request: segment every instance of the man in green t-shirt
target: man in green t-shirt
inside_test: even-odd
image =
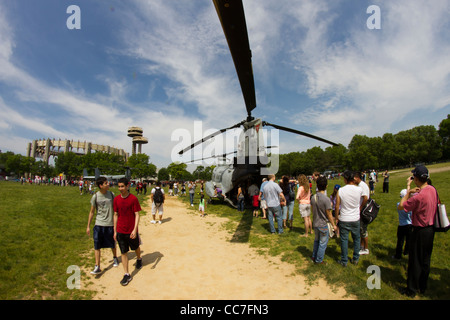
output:
[[[114,223],[113,216],[114,218],[113,206],[114,196],[113,192],[109,191],[109,183],[105,177],[100,177],[95,181],[100,190],[94,194],[90,201],[91,205],[86,233],[90,236],[90,225],[94,215],[94,212],[97,211],[95,224],[93,231],[95,258],[96,264],[94,269],[90,274],[97,274],[101,273],[100,263],[101,251],[102,248],[111,248],[113,255],[113,265],[118,267],[118,261],[116,253],[116,244],[114,238]]]

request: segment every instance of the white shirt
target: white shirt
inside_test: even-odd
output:
[[[363,190],[360,202],[360,206],[361,205],[363,201],[363,197],[366,196],[368,200],[370,197],[370,192],[369,188],[365,182],[363,181],[362,181],[357,185]]]
[[[340,215],[339,220],[345,222],[352,222],[360,220],[360,203],[363,191],[362,188],[355,185],[346,185],[340,188],[338,192],[339,193],[340,201],[339,213]]]

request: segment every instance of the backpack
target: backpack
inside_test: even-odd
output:
[[[376,203],[374,199],[370,198],[364,208],[361,212],[361,219],[365,224],[369,224],[377,217],[380,207],[380,205]]]
[[[159,206],[160,205],[164,202],[164,199],[163,194],[161,188],[155,188],[155,192],[153,196],[153,200],[155,204],[155,205]]]

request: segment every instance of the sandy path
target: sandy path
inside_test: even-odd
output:
[[[231,235],[220,227],[225,218],[210,216],[203,218],[187,209],[185,204],[169,196],[165,203],[163,224],[151,224],[150,206],[145,208],[148,215],[141,217],[140,234],[143,242],[141,246],[143,261],[143,268],[136,271],[134,265],[136,261],[134,252],[129,252],[129,266],[133,279],[125,288],[119,283],[123,276],[123,268],[121,264],[117,267],[112,267],[112,258],[109,250],[102,250],[103,274],[96,276],[88,275],[88,289],[98,291],[93,299],[148,300],[283,300],[318,299],[348,299],[343,288],[335,292],[322,280],[312,286],[307,285],[302,275],[293,275],[295,268],[291,265],[274,258],[260,255],[246,243],[230,243]]]

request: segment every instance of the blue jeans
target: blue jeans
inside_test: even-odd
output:
[[[352,222],[347,222],[339,221],[339,227],[341,243],[341,262],[346,265],[348,261],[348,247],[349,233],[351,233],[353,241],[354,248],[353,249],[353,261],[356,262],[359,260],[360,242],[360,220]]]
[[[281,206],[276,206],[278,207],[269,207],[267,208],[268,212],[268,217],[271,234],[276,232],[274,225],[274,215],[277,220],[278,229],[278,233],[281,234],[283,233],[283,223]]]
[[[242,198],[238,199],[238,211],[242,212],[244,211],[245,203],[245,198],[240,199]]]
[[[190,199],[190,203],[192,206],[194,199],[194,193],[189,193]]]
[[[319,263],[323,261],[329,238],[329,234],[327,225],[324,227],[318,227],[314,228],[315,230],[315,237],[313,251],[312,258],[314,262]]]
[[[295,203],[294,201],[290,201],[288,204],[282,207],[283,215],[283,220],[293,220],[293,212]]]

